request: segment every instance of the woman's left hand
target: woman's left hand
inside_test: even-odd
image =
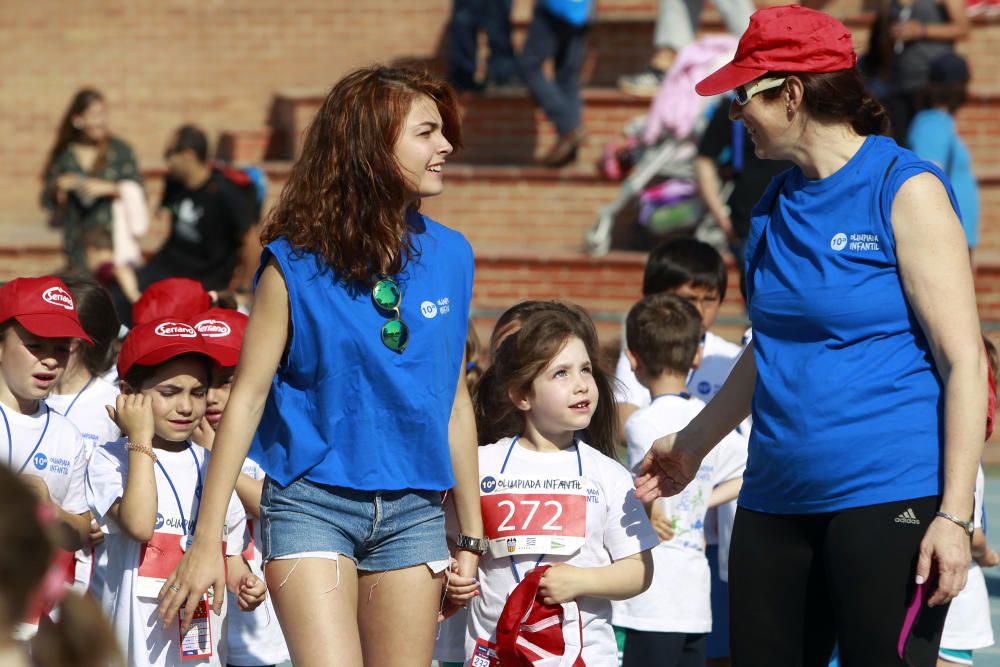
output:
[[[946,604],[956,597],[966,584],[968,567],[971,559],[971,548],[969,536],[960,526],[949,520],[941,517],[936,517],[931,523],[920,545],[920,553],[916,569],[916,580],[918,584],[929,581],[932,571],[936,573],[937,585],[928,601],[928,607]]]

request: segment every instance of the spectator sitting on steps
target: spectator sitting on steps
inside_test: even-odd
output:
[[[146,265],[124,279],[119,277],[119,290],[114,290],[120,313],[125,320],[128,307],[149,284],[170,277],[185,277],[200,281],[207,291],[228,289],[238,266],[242,275],[252,275],[260,248],[252,230],[256,221],[253,205],[238,187],[208,161],[208,141],[203,131],[190,124],[178,129],[171,138],[164,155],[168,172],[159,215],[169,216],[170,234],[167,240]]]

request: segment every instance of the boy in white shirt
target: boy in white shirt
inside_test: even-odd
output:
[[[613,624],[625,630],[623,667],[654,664],[669,667],[699,667],[705,664],[706,635],[712,628],[709,567],[705,554],[705,518],[708,508],[737,497],[746,458],[746,440],[734,433],[729,435],[703,462],[694,480],[680,495],[656,501],[647,508],[654,526],[664,541],[653,550],[654,572],[651,588],[634,598],[613,604]],[[659,294],[647,297],[633,307],[627,318],[627,356],[637,377],[652,395],[650,404],[631,415],[625,425],[629,467],[636,467],[657,437],[683,428],[705,405],[687,392],[686,381],[690,370],[698,365],[701,322],[697,309],[680,296]]]
[[[711,333],[727,290],[727,272],[723,258],[712,246],[694,239],[677,239],[663,243],[652,251],[647,260],[643,281],[643,296],[664,293],[674,294],[690,302],[698,310],[702,324],[701,361],[689,374],[686,381],[687,391],[705,404],[714,397],[728,376],[743,348]],[[728,549],[736,507],[735,501],[711,508],[706,517],[706,538],[713,585],[712,604],[714,617],[719,622],[708,639],[708,667],[725,667],[728,663],[728,597],[726,588],[728,579]],[[633,412],[650,404],[650,391],[637,379],[623,346],[615,371],[619,419],[623,434],[625,421]],[[744,438],[749,438],[749,418],[737,429]]]

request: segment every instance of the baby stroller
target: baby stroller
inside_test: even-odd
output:
[[[615,200],[599,210],[596,222],[585,234],[585,248],[591,256],[605,255],[611,248],[613,230],[618,216],[638,199],[642,206],[640,221],[648,225],[658,217],[659,232],[668,227],[673,232],[697,227],[706,210],[695,193],[692,161],[696,154],[697,142],[719,97],[702,98],[695,93],[694,84],[733,58],[738,40],[732,35],[709,35],[690,44],[680,52],[652,103],[649,114],[632,122],[626,130],[631,146],[628,151],[634,165],[623,183]],[[611,177],[615,176],[613,168],[604,172]],[[657,204],[664,205],[658,215]]]

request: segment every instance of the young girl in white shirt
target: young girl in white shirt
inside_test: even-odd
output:
[[[88,461],[95,447],[120,439],[121,433],[117,426],[109,417],[103,406],[114,404],[119,390],[102,377],[114,365],[117,355],[117,339],[121,325],[111,297],[103,287],[93,280],[74,276],[67,276],[62,279],[73,298],[81,325],[92,341],[93,345],[76,345],[71,349],[65,371],[57,381],[45,401],[51,409],[67,418],[81,432],[85,457]],[[102,587],[103,535],[95,521],[91,520],[90,541],[75,553],[74,589],[82,593],[92,586],[96,592]]]
[[[447,592],[454,602],[468,601],[470,612],[466,652],[476,665],[496,664],[496,625],[508,596],[529,571],[540,565],[550,565],[541,580],[537,599],[548,605],[577,602],[582,626],[582,660],[589,666],[614,665],[617,661],[616,641],[610,624],[611,600],[634,597],[649,586],[652,574],[650,551],[659,541],[634,493],[630,474],[611,457],[616,428],[614,399],[608,378],[592,362],[598,351],[596,332],[588,316],[579,309],[549,310],[528,314],[518,330],[502,340],[476,394],[477,424],[480,442],[492,443],[479,448],[481,502],[489,547],[479,564],[479,582],[452,575]]]
[[[108,410],[127,437],[96,448],[87,469],[87,496],[95,517],[107,534],[105,540],[108,561],[102,605],[109,614],[129,665],[138,667],[203,666],[220,667],[226,664],[224,649],[226,609],[224,591],[213,591],[224,600],[221,605],[208,594],[196,608],[191,627],[182,635],[175,619],[162,622],[156,617],[157,597],[165,580],[189,545],[197,519],[208,452],[189,440],[205,414],[208,377],[216,357],[193,327],[183,322],[160,320],[133,328],[122,347],[118,363],[122,393]],[[240,609],[251,610],[261,603],[265,594],[265,582],[251,573],[242,557],[245,513],[234,493],[226,519],[227,587],[238,595]]]

